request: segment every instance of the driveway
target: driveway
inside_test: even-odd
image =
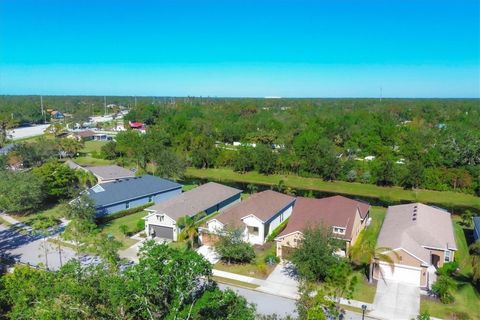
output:
[[[197,253],[198,253],[204,257],[207,260],[214,265],[215,264],[220,260],[220,257],[213,247],[207,245],[203,245],[197,249]]]
[[[399,320],[416,318],[420,310],[420,289],[418,286],[385,280],[379,280],[377,284],[377,289],[373,305],[374,309],[369,315],[380,319]]]
[[[298,284],[296,272],[291,264],[287,262],[280,262],[275,268],[265,281],[263,285],[257,288],[257,290],[272,294],[278,295],[292,299],[298,299]]]

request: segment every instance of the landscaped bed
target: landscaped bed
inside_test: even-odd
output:
[[[277,264],[272,265],[265,263],[265,258],[270,255],[275,256],[276,247],[274,242],[268,242],[261,246],[254,246],[256,257],[251,263],[237,264],[228,264],[221,261],[214,265],[214,269],[238,274],[260,279],[266,279],[273,270]]]

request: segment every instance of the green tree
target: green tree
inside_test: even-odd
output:
[[[127,237],[127,236],[129,229],[127,225],[123,224],[122,223],[119,227],[120,232],[125,236],[123,237]]]
[[[383,186],[390,186],[394,185],[396,181],[395,162],[391,156],[386,156],[378,160],[379,161],[378,165],[375,169],[374,173],[376,184]]]
[[[416,160],[407,163],[407,168],[405,177],[403,179],[402,186],[406,188],[419,188],[422,183],[424,179],[424,168],[422,162],[418,160]]]
[[[474,282],[479,283],[480,281],[480,241],[477,241],[472,244],[471,244],[469,248],[472,259],[472,278]]]
[[[32,173],[43,181],[45,185],[45,190],[47,191],[47,195],[54,199],[68,198],[73,195],[74,191],[77,186],[78,182],[77,176],[74,170],[71,169],[64,164],[56,161],[49,161],[41,166],[33,169]]]
[[[186,169],[186,163],[183,158],[181,158],[174,153],[169,150],[163,150],[156,154],[154,162],[156,166],[155,173],[157,175],[166,178],[176,179],[180,179],[184,176]]]
[[[73,220],[83,220],[93,222],[96,213],[94,202],[88,195],[84,194],[74,200],[68,205],[66,213],[66,217]]]
[[[303,238],[300,242],[298,247],[293,253],[291,257],[291,261],[295,266],[301,278],[310,281],[324,281],[326,278],[330,269],[341,261],[341,258],[335,254],[340,248],[340,242],[334,238],[329,230],[321,226],[320,227],[307,229],[303,233]]]
[[[465,210],[461,215],[462,220],[462,224],[466,227],[470,227],[471,226],[473,217],[473,213],[469,210]]]
[[[452,293],[455,288],[456,284],[454,280],[447,274],[440,274],[437,279],[435,283],[432,286],[432,290],[439,298],[442,303],[446,304],[453,303],[455,299]]]
[[[233,169],[238,172],[243,173],[253,170],[255,165],[255,160],[254,151],[252,147],[242,146],[238,148],[238,150],[237,155],[234,162],[234,166]]]
[[[252,246],[248,243],[243,240],[243,234],[242,230],[232,229],[227,229],[220,234],[219,239],[215,244],[215,249],[220,256],[222,260],[227,262],[228,264],[233,263],[248,263],[252,261],[255,257],[255,253]]]
[[[46,196],[43,181],[39,178],[30,172],[22,172],[16,173],[8,171],[0,171],[0,209],[7,212],[18,213],[29,213],[40,208],[44,201]]]
[[[273,152],[271,147],[263,144],[258,144],[255,149],[255,164],[256,170],[260,173],[268,175],[268,174],[272,174],[275,172],[277,163],[277,155]]]

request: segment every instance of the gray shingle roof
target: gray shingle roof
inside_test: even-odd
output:
[[[389,207],[378,238],[377,247],[387,247],[393,249],[402,248],[427,263],[431,260],[428,247],[442,249],[457,250],[451,217],[450,213],[446,211],[419,203],[411,203],[413,204],[398,205]]]
[[[103,166],[95,166],[87,167],[86,169],[93,173],[96,176],[100,179],[105,181],[106,180],[111,180],[127,178],[135,176],[133,172],[117,165],[107,165]]]
[[[214,206],[242,192],[241,190],[213,182],[210,182],[205,184],[184,193],[180,195],[157,204],[147,209],[149,210],[153,210],[159,213],[165,214],[176,221],[181,217],[186,216],[193,216]]]
[[[149,175],[144,175],[138,177],[122,179],[118,181],[114,181],[95,186],[88,190],[87,191],[89,196],[94,200],[96,207],[101,207],[147,196],[153,194],[164,192],[176,189],[183,187],[180,184],[161,178]]]

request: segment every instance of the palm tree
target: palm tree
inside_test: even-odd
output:
[[[379,261],[385,262],[389,265],[393,273],[394,265],[394,260],[389,254],[391,251],[398,260],[399,256],[398,253],[387,247],[377,247],[375,241],[371,240],[365,240],[355,245],[350,248],[349,253],[351,260],[355,263],[369,267],[368,274],[368,279],[371,284],[373,277],[373,266],[378,264]]]
[[[198,244],[198,234],[199,236],[196,220],[189,216],[185,216],[178,219],[177,224],[181,230],[178,236],[178,241],[185,241],[188,249],[193,249],[194,245]]]

